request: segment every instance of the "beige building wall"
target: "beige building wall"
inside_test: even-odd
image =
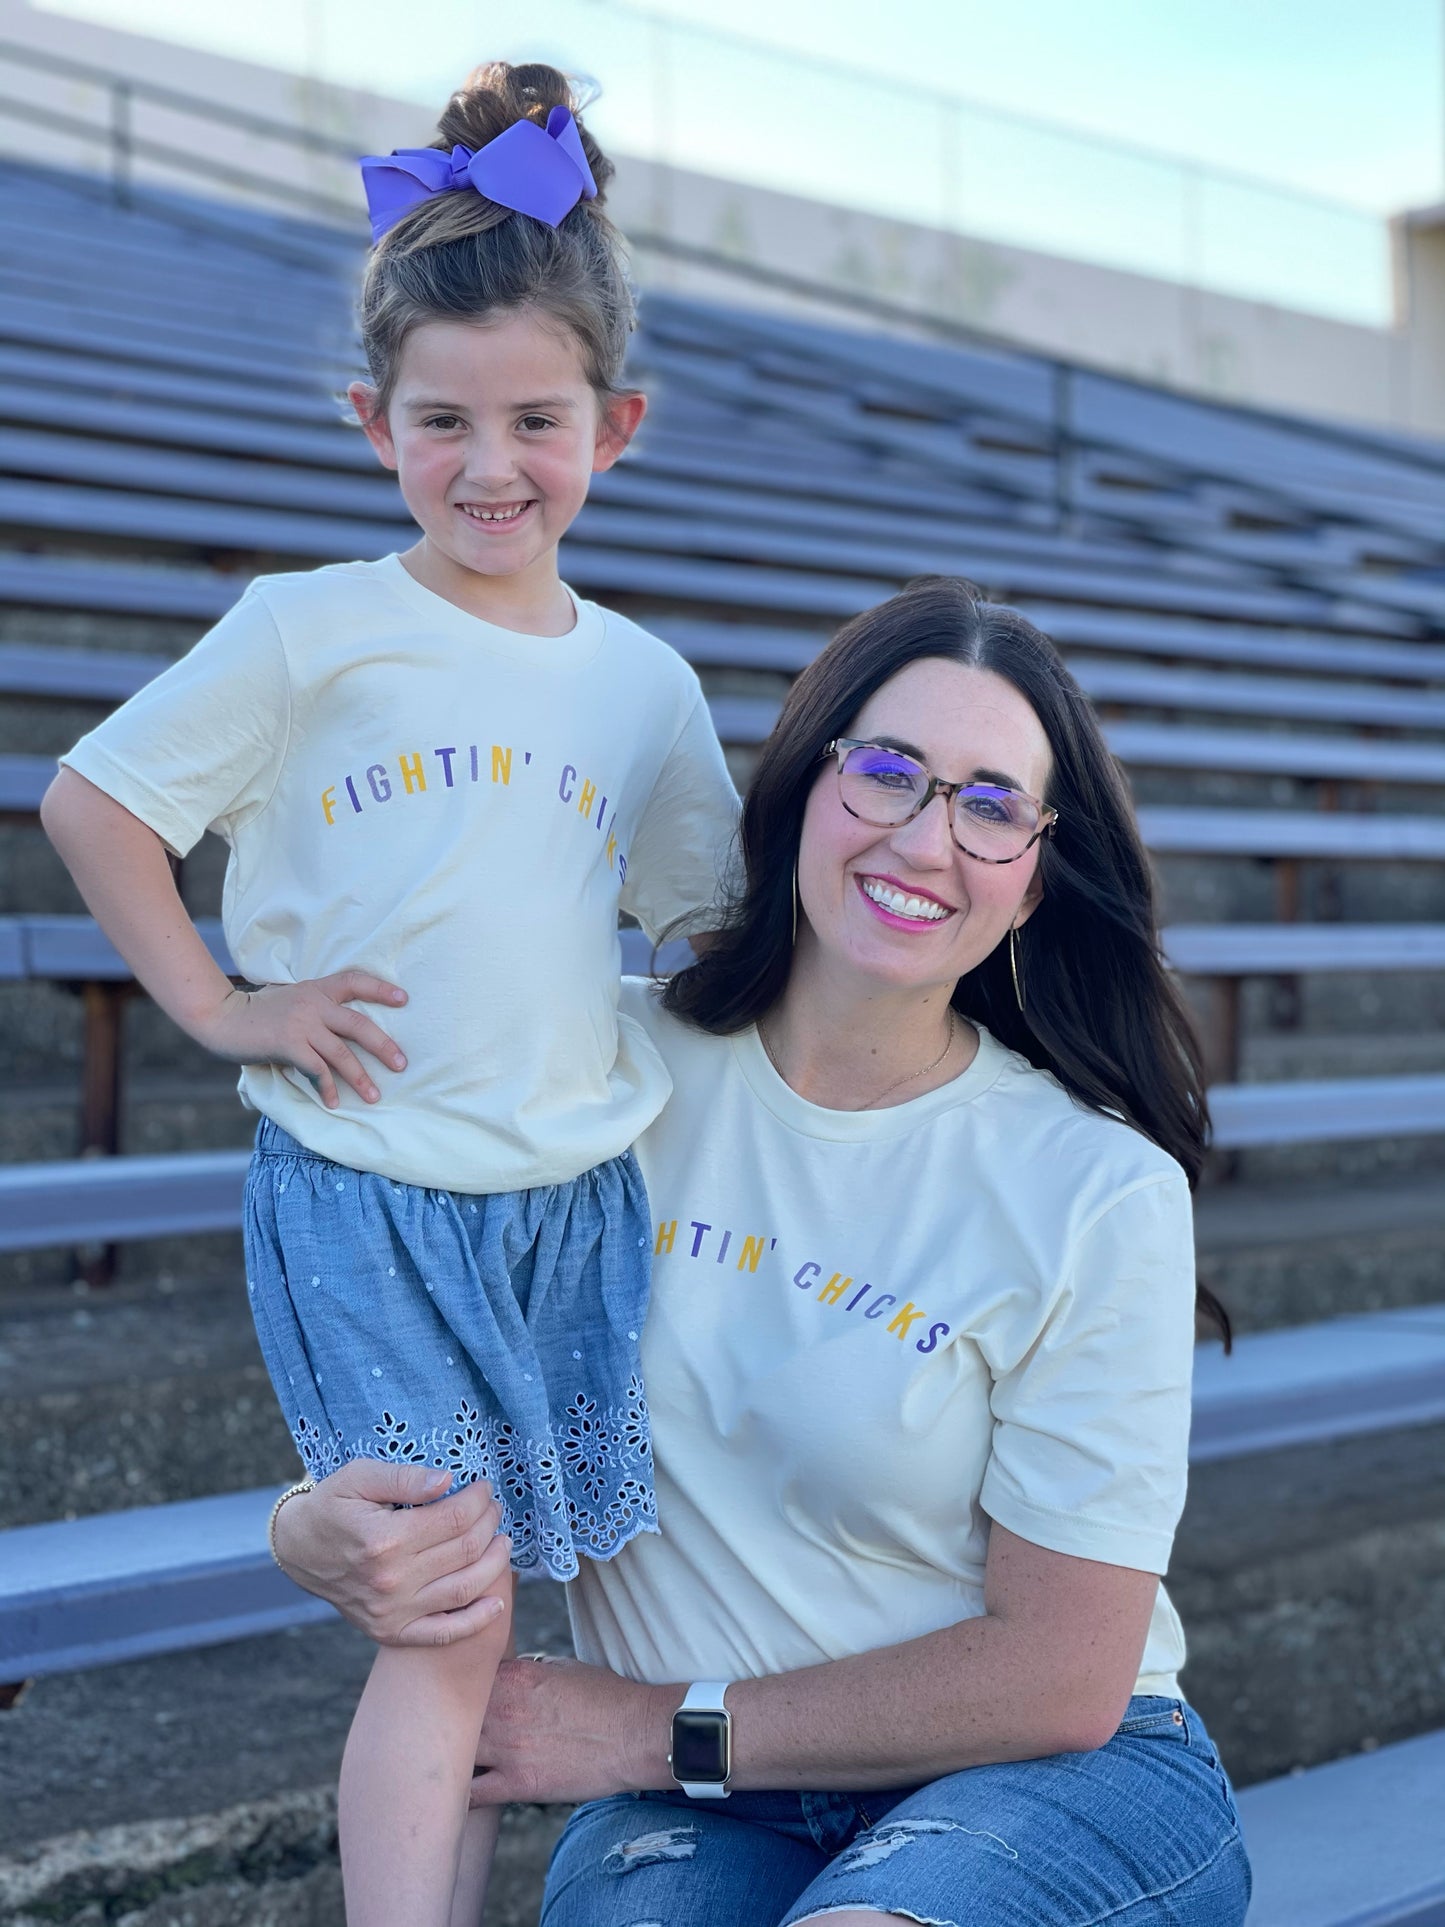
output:
[[[861,291],[912,312],[926,335],[928,315],[988,331],[1013,342],[1221,399],[1445,436],[1445,210],[1400,218],[1394,230],[1400,321],[1391,329],[1362,326],[841,208],[622,156],[610,203],[623,229],[635,238],[640,282],[747,304],[804,308],[847,322],[848,310],[749,280],[749,267],[806,280],[844,296]],[[416,104],[312,81],[291,73],[33,10],[21,0],[0,0],[0,37],[305,127],[348,143],[357,153],[425,142],[432,130],[431,114]],[[206,148],[217,159],[323,195],[362,214],[355,165],[212,122]],[[0,90],[55,109],[105,134],[112,106],[105,88],[17,67],[0,56]],[[16,121],[0,111],[0,150],[102,172],[110,163],[109,144]],[[187,147],[198,137],[195,119],[136,100],[130,112],[136,135]],[[134,177],[223,196],[232,191],[166,163],[135,159]],[[738,272],[686,262],[665,250],[668,241],[723,256]]]

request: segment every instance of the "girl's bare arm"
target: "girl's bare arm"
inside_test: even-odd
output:
[[[365,1015],[347,1007],[353,1001],[402,1005],[406,993],[372,974],[352,969],[308,982],[245,991],[234,986],[213,959],[179,898],[163,840],[119,803],[71,769],[61,769],[42,802],[41,822],[98,923],[156,1003],[191,1037],[220,1056],[239,1062],[288,1063],[314,1079],[327,1107],[337,1105],[337,1077],[371,1103],[381,1094],[352,1046],[360,1048],[394,1071],[404,1069],[405,1058],[393,1040]]]

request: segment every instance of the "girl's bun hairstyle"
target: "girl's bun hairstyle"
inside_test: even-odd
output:
[[[588,381],[603,400],[622,392],[621,374],[636,310],[621,237],[602,208],[615,169],[579,117],[568,76],[543,63],[487,62],[474,69],[440,114],[434,148],[448,153],[459,144],[478,151],[521,119],[544,124],[554,106],[571,110],[598,190],[595,198],[582,200],[555,228],[491,200],[470,188],[434,195],[406,213],[383,235],[369,258],[360,301],[361,337],[376,395],[375,412],[384,412],[393,395],[403,343],[414,328],[428,320],[486,321],[507,312],[530,309],[568,330],[578,344]]]

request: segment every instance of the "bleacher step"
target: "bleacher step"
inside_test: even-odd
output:
[[[1445,1920],[1445,1732],[1436,1732],[1316,1769],[1303,1779],[1289,1777],[1251,1788],[1240,1798],[1241,1818],[1254,1873],[1254,1892],[1246,1927],[1440,1927]]]
[[[129,1927],[334,1927],[341,1919],[335,1848],[334,1783],[346,1730],[370,1663],[370,1643],[334,1618],[322,1626],[37,1682],[0,1722],[0,1927],[123,1919]],[[565,1816],[561,1809],[516,1808],[507,1813],[487,1927],[533,1927],[544,1862]],[[520,1650],[570,1651],[561,1588],[540,1583],[520,1590],[516,1626]]]

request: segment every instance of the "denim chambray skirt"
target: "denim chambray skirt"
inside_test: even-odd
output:
[[[481,1477],[491,1481],[513,1541],[513,1566],[565,1579],[577,1574],[579,1555],[605,1560],[638,1532],[657,1531],[649,1423],[637,1356],[650,1285],[650,1219],[644,1184],[631,1151],[561,1185],[477,1197],[408,1185],[332,1163],[263,1118],[247,1181],[244,1212],[248,1290],[262,1353],[309,1477],[322,1478],[348,1460],[367,1457],[448,1469],[457,1487]]]

